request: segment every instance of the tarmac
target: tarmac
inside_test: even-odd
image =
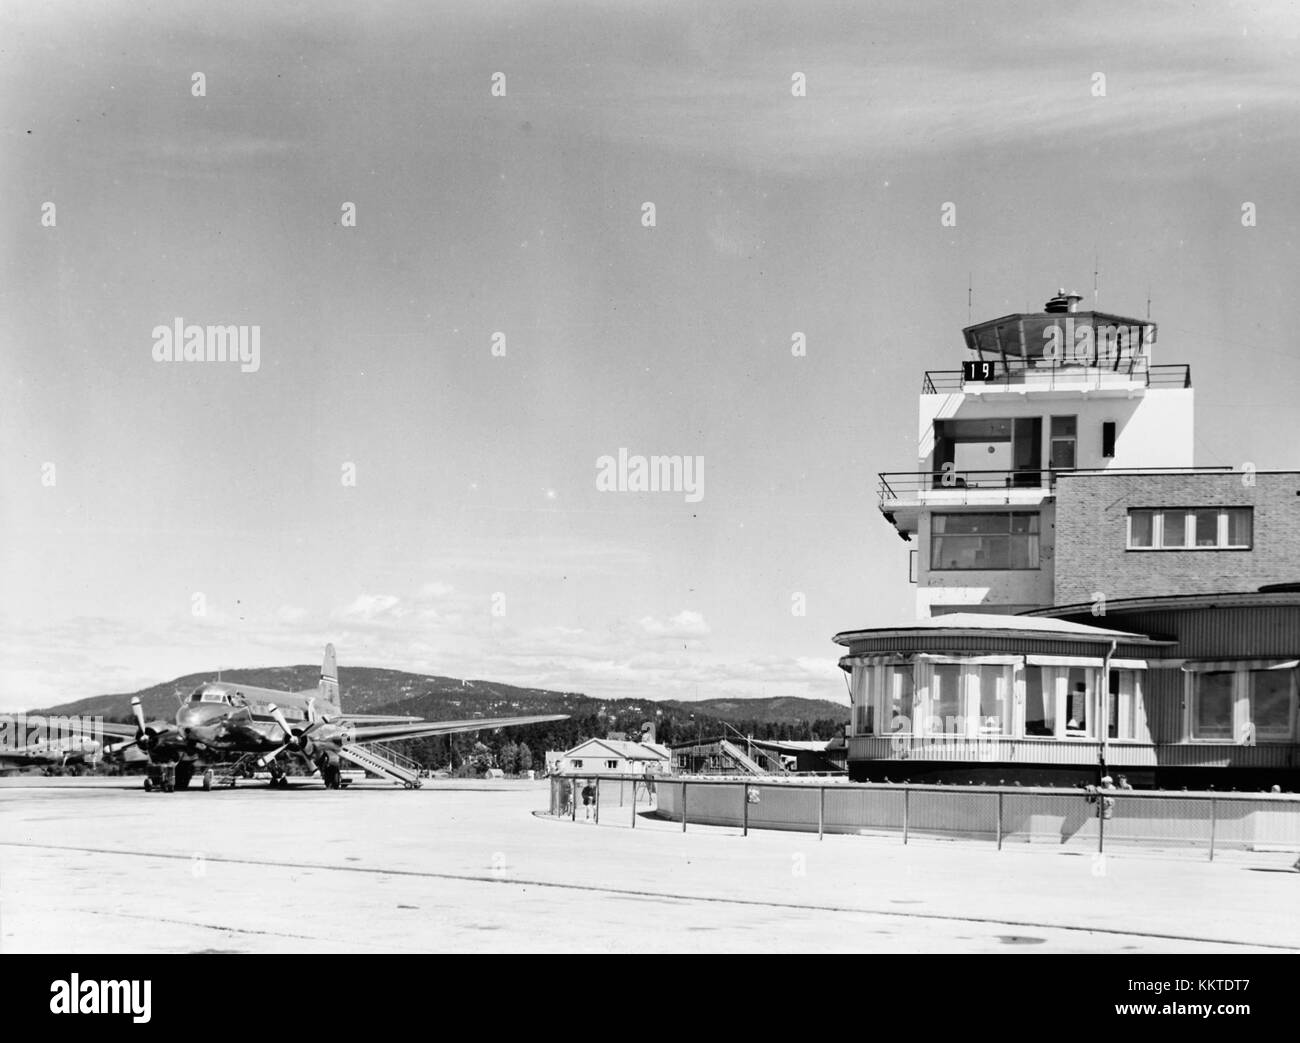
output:
[[[632,829],[632,808],[604,808],[600,825],[547,817],[547,782],[437,780],[414,792],[369,782],[332,792],[307,779],[285,792],[254,783],[227,790],[145,794],[138,779],[17,779],[0,779],[0,951],[32,953],[335,952],[1068,952],[1147,953],[1300,951],[1300,874],[1290,870],[1293,852],[1216,860],[1131,850],[1100,857],[1045,845],[995,846],[975,841],[926,840],[903,845],[894,837],[807,834],[680,825],[641,813]]]

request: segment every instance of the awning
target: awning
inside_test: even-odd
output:
[[[926,653],[919,653],[916,658],[934,663],[949,664],[990,665],[1013,665],[1020,662],[1021,656],[1008,654],[972,655],[968,656]]]
[[[848,656],[843,657],[838,661],[841,668],[848,667],[885,665],[906,665],[911,663],[916,656],[912,653],[888,653],[883,654]]]
[[[1300,666],[1300,660],[1294,659],[1285,660],[1273,659],[1255,659],[1249,660],[1191,661],[1183,663],[1182,668],[1184,672],[1198,673],[1203,672],[1230,672],[1240,670],[1278,670],[1293,669]]]
[[[1026,664],[1032,666],[1078,667],[1101,669],[1104,664],[1104,657],[1087,657],[1044,655],[1031,654],[1024,657]],[[1146,660],[1134,659],[1112,658],[1109,665],[1113,669],[1128,669],[1135,670],[1146,669],[1148,665]]]

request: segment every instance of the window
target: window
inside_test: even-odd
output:
[[[930,705],[931,726],[927,731],[938,732],[964,731],[957,719],[965,717],[962,696],[962,665],[953,663],[938,663],[933,666]]]
[[[1077,416],[1052,416],[1050,424],[1050,468],[1055,469],[1074,469],[1076,464]]]
[[[1151,508],[1131,509],[1128,513],[1128,550],[1238,549],[1252,549],[1253,508]]]
[[[1039,568],[1039,515],[1035,512],[1000,512],[996,513],[942,513],[933,515],[931,522],[931,570],[1004,570],[1035,569]]]
[[[1292,737],[1296,688],[1294,670],[1285,669],[1265,669],[1249,671],[1249,687],[1251,732],[1257,741],[1287,741]]]
[[[1010,718],[1007,708],[1007,693],[1006,670],[1003,666],[983,664],[975,667],[978,686],[978,732],[982,735],[1011,735]]]
[[[1111,669],[1108,688],[1107,727],[1108,737],[1114,739],[1133,739],[1138,737],[1136,713],[1140,690],[1139,671]]]
[[[583,766],[583,760],[577,759],[572,762],[572,767],[580,770]]]
[[[615,759],[607,759],[605,762],[605,767],[610,770],[615,770],[618,766],[618,761]]]
[[[1233,738],[1234,682],[1234,671],[1216,671],[1195,674],[1193,682],[1192,721],[1192,738],[1197,739],[1212,739],[1231,742]]]
[[[914,686],[913,669],[911,665],[900,665],[887,668],[886,673],[887,723],[890,731],[897,731],[911,732],[919,730],[913,726],[914,704],[915,691]]]
[[[861,664],[853,666],[851,677],[851,698],[853,710],[853,735],[874,735],[874,713],[876,698],[873,683],[875,672],[873,667]]]
[[[1101,454],[1103,458],[1114,458],[1116,454],[1115,450],[1117,425],[1115,421],[1104,421],[1102,424],[1102,450]]]
[[[1065,729],[1067,736],[1087,736],[1091,734],[1090,695],[1088,681],[1089,671],[1081,667],[1072,667],[1068,669],[1065,712],[1066,720]]]
[[[947,472],[954,473],[958,485],[972,487],[1038,486],[1040,482],[1042,420],[1038,417],[959,419],[935,420],[934,425],[935,447],[933,462],[935,488],[942,487]]]
[[[1054,678],[1042,667],[1031,666],[1025,669],[1025,736],[1053,736],[1055,732],[1055,691]]]

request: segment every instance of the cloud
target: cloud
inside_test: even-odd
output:
[[[432,581],[422,585],[417,594],[417,598],[421,600],[438,600],[446,597],[455,591],[455,587],[450,584],[438,581]]]
[[[407,610],[403,608],[399,597],[385,594],[361,594],[346,606],[335,610],[331,617],[344,622],[363,623],[390,622],[399,620],[407,615]]]
[[[696,638],[706,636],[711,632],[701,613],[690,610],[683,610],[666,621],[660,621],[648,616],[640,619],[640,626],[643,632],[654,637],[671,638]]]

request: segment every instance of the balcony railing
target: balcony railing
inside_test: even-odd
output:
[[[938,491],[955,494],[944,498],[945,502],[965,503],[976,493],[976,499],[985,498],[992,492],[1018,489],[1028,491],[1035,490],[1050,494],[1055,484],[1055,472],[1047,469],[1028,470],[982,470],[919,472],[893,472],[879,473],[879,491],[881,508],[891,501],[912,501],[918,499],[921,492]]]
[[[992,387],[1023,387],[1036,390],[1053,390],[1058,387],[1071,389],[1111,387],[1118,381],[1128,384],[1139,382],[1149,388],[1191,388],[1190,366],[1186,364],[1148,365],[1142,358],[1132,359],[1120,365],[1083,366],[1076,364],[1043,365],[1042,361],[1009,358],[1005,361],[995,360],[995,375],[987,380],[965,380],[961,370],[927,371],[923,379],[922,394],[932,394],[982,389]]]

